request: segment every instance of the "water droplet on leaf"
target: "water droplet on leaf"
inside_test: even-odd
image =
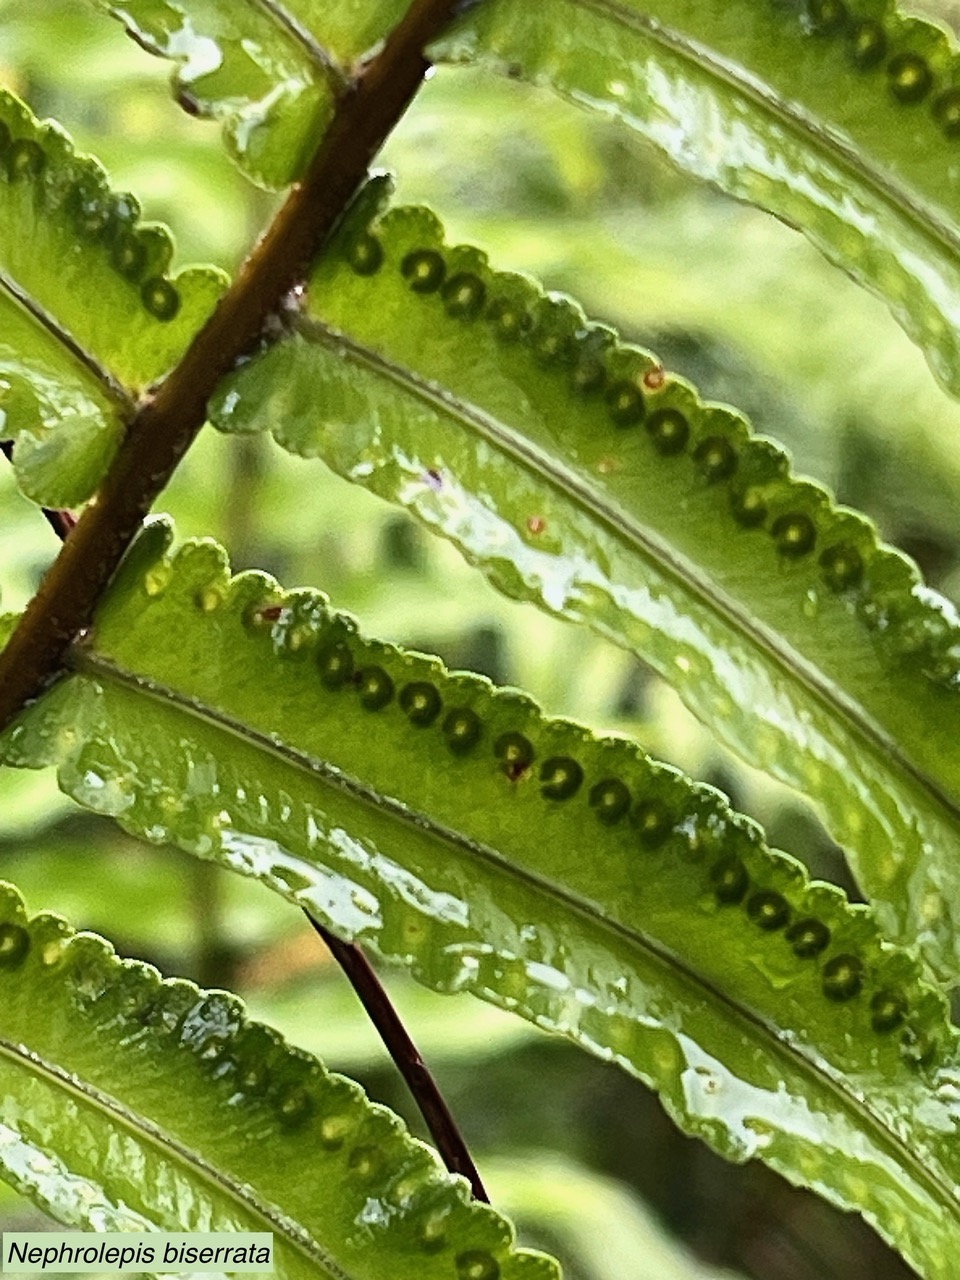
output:
[[[147,248],[140,235],[135,231],[120,231],[114,238],[110,253],[112,263],[119,273],[128,279],[138,280],[147,264]]]
[[[832,591],[840,592],[858,585],[863,576],[864,568],[862,557],[856,547],[848,543],[840,543],[826,548],[819,559],[825,581]]]
[[[508,732],[499,736],[494,744],[494,754],[501,762],[501,768],[509,776],[514,779],[529,768],[535,757],[535,753],[532,743],[522,734],[515,732]]]
[[[938,95],[932,105],[932,113],[945,136],[950,139],[960,138],[960,89],[952,88]]]

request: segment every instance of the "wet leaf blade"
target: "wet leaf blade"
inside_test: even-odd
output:
[[[173,246],[169,231],[154,224],[140,225],[138,203],[130,194],[110,192],[103,169],[91,158],[78,155],[60,127],[40,121],[10,93],[0,93],[0,139],[4,142],[0,172],[0,267],[7,293],[12,289],[49,320],[49,327],[70,336],[88,362],[128,389],[140,390],[174,365],[196,328],[206,318],[223,286],[222,272],[196,267],[171,278],[168,273]]]
[[[676,1121],[734,1160],[761,1157],[789,1177],[866,1216],[930,1277],[948,1276],[958,1217],[953,1121],[957,1040],[917,958],[884,943],[870,914],[827,885],[810,885],[797,863],[768,851],[755,825],[729,811],[719,794],[691,782],[622,740],[599,741],[577,726],[544,719],[528,699],[363,637],[313,592],[284,593],[261,574],[227,578],[222,553],[211,543],[190,543],[171,560],[162,526],[153,526],[133,552],[95,623],[92,640],[72,651],[73,673],[21,717],[4,741],[9,764],[57,763],[67,793],[140,834],[225,863],[309,909],[337,933],[373,946],[437,990],[469,990],[609,1058],[656,1087]]]
[[[431,50],[441,60],[487,63],[618,118],[659,147],[679,167],[796,225],[834,261],[886,300],[898,321],[924,350],[937,377],[954,395],[960,391],[960,254],[960,170],[954,161],[960,127],[960,65],[955,43],[935,24],[902,15],[886,0],[859,0],[856,5],[803,3],[781,5],[718,0],[551,0],[542,6],[496,0],[469,10],[460,25]]]
[[[410,1138],[396,1116],[368,1101],[356,1084],[327,1072],[316,1058],[288,1047],[271,1029],[247,1021],[238,999],[179,980],[162,981],[150,966],[120,960],[93,934],[74,934],[61,918],[43,914],[28,921],[20,897],[8,884],[0,887],[0,1076],[6,1098],[0,1134],[0,1173],[64,1223],[102,1230],[232,1232],[273,1231],[277,1275],[348,1280],[386,1276],[448,1278],[452,1256],[473,1256],[513,1280],[547,1280],[557,1272],[546,1257],[514,1249],[510,1227],[494,1212],[469,1200],[465,1184],[446,1175],[429,1149]]]
[[[960,830],[960,703],[957,669],[959,626],[952,605],[920,585],[916,567],[881,542],[867,518],[837,506],[824,489],[791,475],[786,455],[734,410],[702,401],[688,382],[664,372],[657,359],[589,321],[571,300],[543,293],[527,278],[497,273],[474,247],[445,245],[441,228],[426,209],[397,209],[380,216],[375,184],[313,274],[307,313],[294,333],[226,381],[210,409],[221,430],[268,429],[291,452],[322,458],[333,470],[402,505],[453,542],[503,590],[564,617],[585,622],[650,663],[729,747],[811,798],[850,857],[859,881],[892,936],[920,942],[945,975],[957,973]]]
[[[138,394],[173,366],[223,290],[224,276],[214,269],[194,268],[169,275],[173,240],[163,227],[139,222],[139,205],[130,195],[110,192],[103,169],[92,159],[77,154],[67,136],[54,124],[40,122],[14,95],[0,91],[0,433],[15,443],[14,460],[22,490],[36,501],[53,507],[77,504],[91,495],[114,453]]]
[[[297,179],[332,116],[336,93],[353,63],[385,36],[406,9],[403,0],[365,0],[360,4],[330,4],[322,0],[287,0],[262,4],[252,0],[193,0],[177,6],[158,5],[149,0],[127,0],[121,5],[95,0],[101,8],[118,18],[144,49],[177,63],[172,86],[179,102],[189,113],[222,120],[225,146],[242,170],[259,185],[276,190]]]
[[[0,351],[0,374],[5,384],[2,407],[5,437],[14,438],[17,475],[22,491],[33,500],[54,507],[67,507],[80,503],[93,491],[113,454],[122,432],[122,409],[103,382],[82,368],[67,348],[43,327],[38,326],[10,295],[0,292],[0,323],[3,335]]]

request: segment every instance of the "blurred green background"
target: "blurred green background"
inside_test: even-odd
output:
[[[822,261],[802,238],[774,220],[677,175],[623,129],[512,82],[447,69],[432,76],[381,158],[397,174],[400,199],[433,205],[453,236],[481,244],[498,266],[532,272],[659,355],[711,396],[748,410],[758,427],[790,445],[798,467],[872,515],[887,537],[919,560],[932,584],[955,598],[960,590],[960,407],[946,400],[883,307]],[[897,1279],[911,1274],[862,1223],[783,1183],[758,1164],[734,1169],[675,1131],[647,1091],[621,1073],[466,996],[440,997],[416,988],[403,974],[387,973],[384,980],[448,1097],[498,1206],[515,1217],[523,1238],[559,1254],[568,1280]],[[288,585],[313,584],[362,618],[365,629],[534,692],[549,711],[637,737],[647,749],[721,788],[767,826],[772,841],[854,892],[837,850],[803,802],[727,757],[643,664],[580,631],[499,597],[448,546],[433,541],[406,517],[312,464],[294,461],[266,441],[205,433],[160,503],[176,516],[182,536],[210,534],[225,542],[236,568],[263,567]],[[32,909],[54,909],[163,971],[240,991],[251,1009],[423,1128],[354,998],[300,914],[254,885],[168,849],[138,843],[59,795],[51,776],[0,772],[0,875],[20,885]],[[234,172],[220,147],[217,125],[185,117],[169,97],[169,66],[150,58],[80,0],[0,0],[0,82],[22,94],[37,114],[56,117],[143,205],[147,216],[175,229],[181,263],[210,260],[232,270],[277,201]],[[6,609],[22,605],[57,549],[39,512],[18,496],[7,468],[0,475],[0,584]],[[34,1227],[41,1215],[0,1186],[0,1229]]]

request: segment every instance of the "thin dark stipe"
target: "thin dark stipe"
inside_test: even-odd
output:
[[[64,540],[76,523],[76,518],[68,510],[58,510],[42,508],[42,513],[60,540]],[[1,441],[0,450],[8,460],[12,462],[13,446],[13,441]]]
[[[489,1203],[489,1197],[458,1127],[433,1077],[400,1019],[380,981],[359,947],[336,938],[306,911],[307,919],[323,940],[348,979],[410,1090],[441,1156],[449,1172],[465,1177],[476,1200]],[[65,539],[76,522],[70,511],[44,510],[44,514],[61,540]],[[0,449],[9,460],[12,456],[12,441],[0,442]]]
[[[409,1088],[448,1171],[467,1178],[475,1200],[489,1203],[489,1198],[461,1134],[437,1085],[391,1003],[387,994],[359,946],[339,940],[306,911],[307,919],[326,944],[347,977]]]

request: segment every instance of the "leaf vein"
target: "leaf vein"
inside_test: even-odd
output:
[[[587,10],[643,33],[652,40],[728,84],[791,128],[812,136],[821,144],[840,158],[846,167],[902,213],[906,213],[921,230],[939,242],[952,255],[960,254],[960,236],[932,210],[915,199],[907,187],[891,180],[890,175],[867,163],[862,152],[828,129],[796,103],[783,99],[764,84],[746,75],[717,56],[715,51],[648,17],[625,7],[616,0],[566,0],[572,7]]]
[[[22,1068],[44,1077],[60,1089],[79,1096],[86,1104],[92,1105],[137,1136],[147,1136],[156,1147],[167,1150],[179,1160],[192,1166],[209,1182],[269,1223],[271,1229],[281,1235],[303,1254],[326,1268],[333,1280],[350,1280],[349,1273],[342,1270],[312,1238],[291,1230],[291,1223],[274,1207],[259,1200],[249,1186],[236,1182],[194,1150],[186,1146],[145,1117],[133,1113],[115,1098],[45,1059],[22,1045],[14,1044],[0,1034],[0,1053]]]
[[[318,341],[351,362],[387,379],[431,408],[454,418],[538,478],[547,481],[561,496],[573,500],[632,552],[637,550],[711,611],[746,638],[780,670],[788,682],[800,682],[831,716],[839,716],[878,757],[893,763],[939,807],[953,825],[960,826],[960,805],[931,777],[906,757],[898,742],[837,685],[827,680],[807,659],[725,593],[648,528],[617,507],[558,460],[476,406],[464,402],[444,388],[431,383],[321,322],[299,320],[298,327],[311,341]]]
[[[0,271],[0,288],[10,295],[37,323],[55,338],[88,373],[92,374],[106,393],[117,405],[122,414],[129,419],[135,410],[134,400],[120,382],[83,347],[72,334],[56,321],[51,315],[4,273]]]
[[[345,75],[339,65],[316,39],[311,31],[292,14],[286,8],[279,0],[251,0],[254,4],[260,7],[270,18],[299,44],[308,55],[313,63],[318,66],[334,91],[342,90],[347,83]]]
[[[67,653],[67,666],[81,675],[89,675],[175,706],[179,710],[259,748],[376,808],[394,820],[488,863],[560,902],[599,929],[614,934],[643,951],[658,967],[682,975],[692,986],[725,1007],[733,1021],[746,1025],[835,1097],[841,1109],[853,1114],[876,1134],[878,1145],[887,1149],[900,1167],[910,1168],[918,1184],[960,1222],[960,1201],[899,1134],[889,1127],[872,1109],[797,1043],[782,1036],[767,1019],[736,1002],[725,988],[715,985],[671,951],[635,928],[604,915],[589,901],[537,873],[516,865],[490,846],[475,841],[323,761],[239,721],[226,712],[151,679],[123,669],[76,643]]]

